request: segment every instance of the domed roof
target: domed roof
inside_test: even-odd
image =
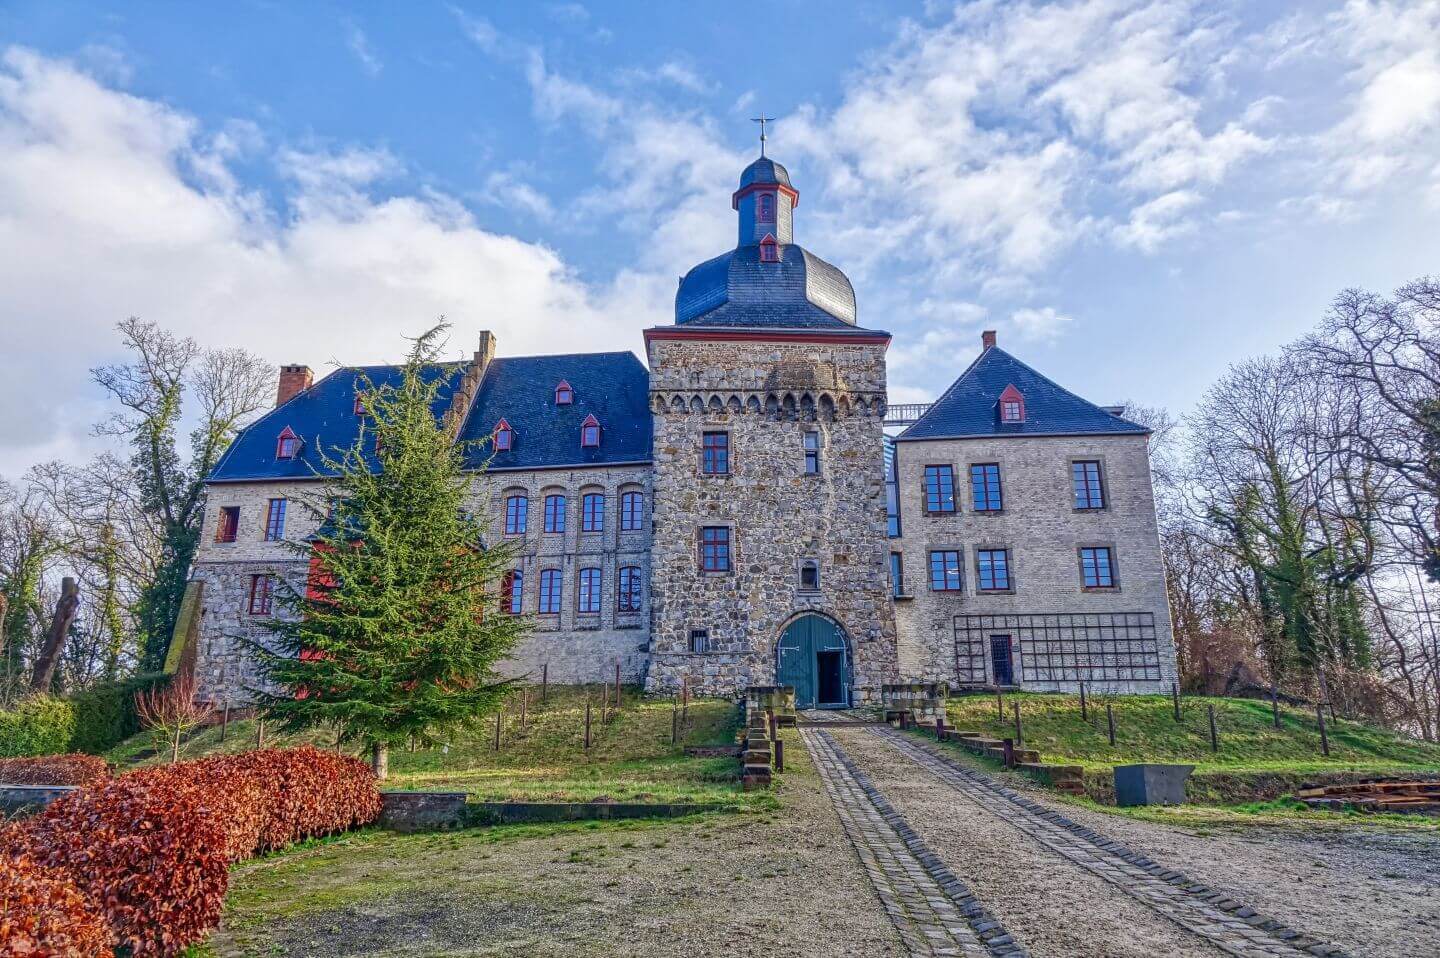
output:
[[[784,166],[767,157],[761,156],[746,167],[742,173],[739,186],[742,190],[754,184],[778,184],[788,187],[792,186],[788,172]]]
[[[797,245],[785,244],[778,247],[778,262],[760,262],[760,244],[747,244],[693,267],[681,280],[676,297],[676,325],[742,327],[800,328],[851,327],[856,325],[856,306],[853,288],[847,277],[837,268]]]

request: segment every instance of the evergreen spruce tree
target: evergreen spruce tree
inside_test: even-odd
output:
[[[376,775],[386,777],[389,746],[473,723],[497,708],[508,686],[493,668],[529,626],[525,619],[507,614],[500,606],[500,581],[514,561],[509,545],[485,543],[486,521],[467,511],[467,495],[475,476],[463,469],[464,449],[454,442],[436,412],[440,382],[436,343],[443,325],[416,339],[398,384],[374,384],[362,376],[357,383],[365,416],[358,442],[333,458],[321,453],[334,478],[325,484],[326,499],[300,503],[323,523],[313,541],[292,546],[311,559],[307,583],[275,582],[277,614],[267,625],[272,634],[266,643],[251,642],[263,674],[275,688],[257,692],[264,713],[290,731],[324,724],[335,728],[344,740],[362,742],[370,749]]]

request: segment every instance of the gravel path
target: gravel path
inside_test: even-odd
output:
[[[372,833],[255,862],[237,868],[224,924],[211,943],[216,956],[570,956],[786,956],[902,958],[909,954],[893,928],[799,742],[793,739],[785,774],[777,777],[784,808],[771,815],[724,816],[646,826],[567,830],[544,836],[500,839],[482,832],[408,836]]]
[[[1215,958],[1223,953],[1107,883],[1020,834],[1011,825],[949,789],[888,744],[864,730],[837,730],[835,735],[850,756],[926,841],[994,914],[1035,956],[1094,956],[1098,958],[1148,958],[1166,954],[1178,958]]]

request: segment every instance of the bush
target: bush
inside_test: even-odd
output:
[[[0,759],[0,784],[27,785],[90,785],[109,778],[109,768],[106,762],[97,756],[72,753],[72,754],[9,758]]]
[[[75,709],[70,701],[47,695],[34,695],[23,700],[9,710],[0,712],[0,756],[26,756],[70,752],[76,724]]]
[[[144,674],[117,681],[99,684],[69,698],[75,710],[75,729],[68,746],[69,751],[99,754],[107,751],[141,730],[141,724],[136,711],[135,700],[137,692],[146,691],[166,681],[170,676],[160,674]]]
[[[0,855],[30,859],[69,878],[103,914],[116,940],[137,955],[174,955],[205,936],[219,918],[230,863],[302,839],[341,831],[373,821],[380,812],[380,798],[371,770],[360,761],[308,748],[273,749],[146,769],[115,778],[57,800],[43,812],[0,833]]]
[[[0,955],[13,956],[107,956],[111,954],[113,939],[106,923],[90,902],[69,879],[57,872],[41,868],[28,858],[0,859]]]

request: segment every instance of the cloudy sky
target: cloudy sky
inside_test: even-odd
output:
[[[975,355],[981,328],[1061,382],[1102,403],[1130,399],[1183,412],[1228,363],[1275,347],[1311,326],[1337,291],[1354,285],[1384,290],[1440,267],[1440,2],[1013,2],[770,2],[763,17],[736,14],[734,4],[468,3],[195,5],[6,0],[0,14],[0,475],[47,457],[86,455],[104,405],[86,370],[119,357],[114,323],[134,314],[215,345],[243,345],[278,363],[383,362],[442,313],[452,322],[457,356],[487,327],[507,354],[641,347],[640,329],[670,321],[677,275],[735,243],[729,193],[756,148],[753,115],[775,115],[769,153],[787,165],[801,194],[796,240],[845,269],[857,287],[861,324],[892,330],[892,399],[930,399]]]

